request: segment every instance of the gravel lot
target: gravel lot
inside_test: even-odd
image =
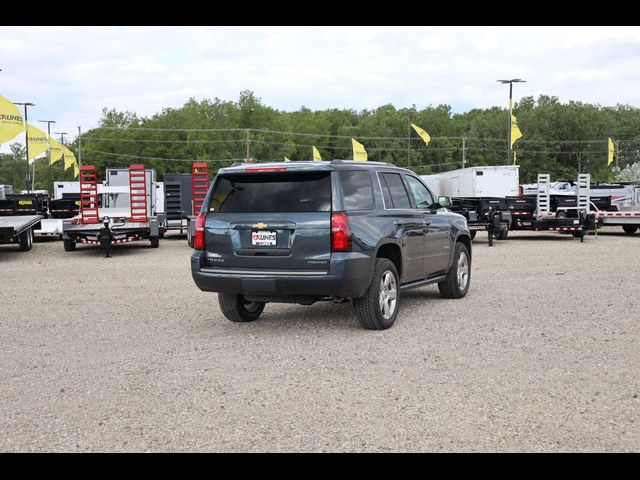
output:
[[[0,451],[640,451],[640,342],[638,279],[640,235],[624,236],[620,227],[610,227],[584,242],[554,233],[511,232],[509,239],[489,249],[485,234],[475,240],[470,293],[462,300],[441,300],[435,285],[405,293],[395,327],[383,332],[361,330],[350,306],[320,303],[310,307],[270,304],[260,320],[251,324],[232,324],[219,312],[216,295],[199,292],[191,279],[187,241],[178,235],[165,238],[158,249],[150,249],[147,242],[116,247],[110,260],[97,249],[83,246],[68,254],[59,242],[36,243],[32,252],[22,253],[7,245],[0,248]]]

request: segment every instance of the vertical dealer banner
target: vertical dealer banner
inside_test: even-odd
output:
[[[4,143],[12,139],[21,132],[24,131],[24,125],[23,118],[18,109],[11,101],[0,95],[0,144]]]
[[[49,142],[47,137],[45,133],[36,127],[30,124],[27,124],[27,137],[29,145],[29,155],[28,157],[29,163],[33,163],[31,161],[42,154],[48,150],[49,146]]]

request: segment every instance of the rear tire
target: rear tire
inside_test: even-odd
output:
[[[400,302],[400,287],[399,277],[395,265],[389,260],[385,258],[377,258],[375,262],[371,283],[362,297],[353,300],[356,315],[362,327],[372,330],[382,330],[390,328],[395,322],[399,310]]]
[[[226,318],[233,322],[249,322],[257,320],[263,311],[265,306],[265,302],[248,302],[243,295],[227,293],[219,293],[218,296],[219,305],[222,312]]]
[[[33,243],[33,229],[28,229],[20,234],[18,237],[18,243],[21,251],[28,251],[32,249]]]
[[[69,239],[63,239],[64,250],[68,252],[75,251],[76,249],[76,244],[73,240]]]
[[[623,225],[622,227],[625,233],[629,235],[633,235],[638,229],[638,226],[636,225]]]
[[[456,299],[463,298],[467,293],[470,285],[471,267],[471,263],[468,251],[464,244],[457,242],[455,248],[453,263],[444,281],[438,283],[439,292],[443,298]]]
[[[159,246],[159,237],[157,236],[151,236],[153,237],[148,237],[150,238],[151,248],[158,248]]]

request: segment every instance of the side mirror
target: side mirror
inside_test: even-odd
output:
[[[442,207],[449,207],[452,205],[451,198],[448,196],[439,196],[438,199],[438,204]]]

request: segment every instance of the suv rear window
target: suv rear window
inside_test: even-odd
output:
[[[341,171],[340,175],[342,186],[344,207],[346,211],[353,210],[368,210],[374,208],[372,187],[370,175],[368,171]]]
[[[244,174],[219,176],[214,187],[210,210],[222,213],[281,212],[314,212],[331,210],[331,184],[329,172],[314,172],[312,173]]]

